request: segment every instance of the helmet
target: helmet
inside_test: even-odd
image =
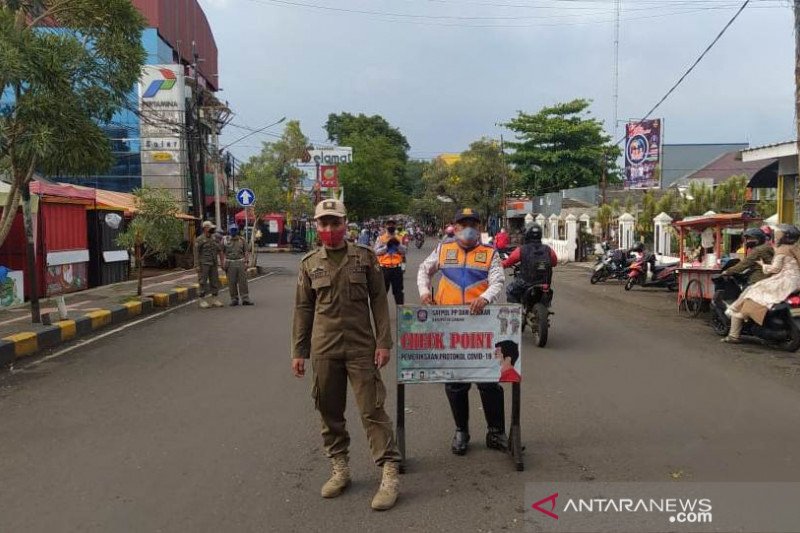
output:
[[[644,245],[642,242],[638,242],[632,247],[631,247],[630,251],[641,253],[644,252]]]
[[[746,245],[753,241],[747,241],[747,239],[753,239],[757,245],[762,245],[766,242],[767,236],[762,229],[758,228],[750,228],[744,232],[744,236]]]
[[[526,243],[540,243],[542,239],[542,229],[540,225],[534,223],[526,230],[524,239]]]
[[[781,224],[777,226],[776,237],[778,237],[777,233],[780,233],[778,244],[785,244],[792,245],[796,243],[800,240],[800,231],[796,226],[789,224]]]

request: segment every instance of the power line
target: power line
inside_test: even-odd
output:
[[[647,119],[679,86],[702,60],[720,39],[744,10],[750,2],[750,0],[745,0],[733,16],[722,29],[714,39],[671,88],[666,93],[639,121],[640,123]],[[624,136],[615,143],[618,144],[623,141],[625,138]]]

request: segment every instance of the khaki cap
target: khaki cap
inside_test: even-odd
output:
[[[204,229],[209,228],[214,229],[212,228],[216,228],[215,224],[211,221],[209,220],[207,220],[203,222],[202,226]]]
[[[342,218],[346,217],[346,209],[343,202],[333,199],[326,199],[317,204],[314,218],[318,219],[324,216],[333,216]]]

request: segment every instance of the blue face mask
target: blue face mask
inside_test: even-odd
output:
[[[458,240],[463,246],[470,247],[474,247],[478,242],[480,235],[479,231],[472,227],[467,227],[459,231],[456,236]]]

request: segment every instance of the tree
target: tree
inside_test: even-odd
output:
[[[260,154],[251,157],[242,167],[240,177],[243,184],[254,191],[257,199],[253,209],[257,218],[270,213],[288,210],[292,214],[301,214],[305,209],[297,210],[303,204],[295,198],[303,175],[297,164],[305,152],[308,140],[302,132],[298,121],[288,121],[280,139],[274,142],[264,142]]]
[[[349,113],[330,114],[325,125],[329,140],[343,146],[351,146],[353,150],[353,162],[340,166],[339,171],[340,181],[345,191],[349,216],[355,220],[406,211],[409,205],[411,189],[415,184],[408,182],[407,166],[409,145],[404,135],[380,116],[353,115]]]
[[[340,145],[349,145],[347,139],[355,135],[359,135],[371,137],[385,137],[394,148],[396,157],[404,162],[408,160],[407,154],[410,146],[405,136],[396,128],[390,125],[386,119],[379,115],[367,116],[363,114],[355,115],[345,112],[338,114],[329,114],[328,119],[324,127],[328,134],[328,139]]]
[[[608,204],[602,204],[598,210],[597,216],[597,220],[601,227],[602,233],[602,238],[605,239],[608,237],[611,225],[613,221],[615,215],[614,210],[612,206]]]
[[[137,286],[137,295],[141,296],[142,292],[143,266],[145,259],[153,257],[161,261],[167,259],[168,255],[180,245],[183,237],[183,224],[177,217],[181,210],[169,190],[144,187],[133,191],[136,213],[125,232],[121,233],[117,240],[118,244],[127,248],[133,250],[138,281]]]
[[[458,162],[453,166],[452,171],[457,178],[455,184],[459,192],[459,204],[477,208],[484,220],[491,215],[502,214],[502,207],[504,203],[502,197],[504,179],[510,179],[513,183],[515,175],[507,167],[499,145],[495,140],[484,138],[472,143],[467,151],[463,152]]]
[[[46,173],[87,173],[104,170],[113,163],[109,142],[99,124],[110,122],[115,111],[124,105],[130,92],[138,81],[146,55],[141,45],[141,33],[146,22],[129,0],[2,0],[0,4],[0,95],[6,95],[0,106],[0,159],[7,165],[11,188],[0,221],[0,245],[7,236],[20,202],[35,171]],[[51,31],[50,27],[69,28],[69,31]]]
[[[704,183],[692,182],[684,196],[681,210],[683,216],[699,216],[704,214],[713,208],[713,191]]]
[[[738,212],[742,211],[745,200],[748,178],[742,175],[740,176],[734,176],[716,186],[713,191],[713,209],[717,212]]]
[[[572,101],[542,108],[537,114],[529,114],[519,111],[518,116],[503,125],[515,132],[517,141],[507,142],[508,146],[514,150],[509,159],[521,176],[521,182],[526,193],[531,196],[576,187],[597,184],[603,171],[604,161],[607,168],[607,178],[609,182],[619,181],[615,160],[621,154],[619,149],[603,131],[603,125],[599,120],[589,117],[590,100],[577,99]]]

